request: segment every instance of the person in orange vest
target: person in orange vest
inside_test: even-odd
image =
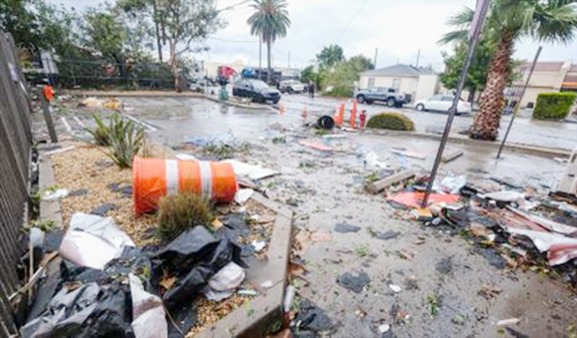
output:
[[[365,128],[365,124],[367,116],[366,111],[367,110],[362,110],[359,116],[360,122],[360,128],[363,129]]]
[[[51,102],[54,98],[54,94],[55,94],[53,87],[47,82],[46,81],[43,87],[43,94],[47,102]]]

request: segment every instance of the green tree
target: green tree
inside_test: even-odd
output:
[[[30,1],[24,0],[0,0],[0,27],[3,31],[11,33],[16,43],[19,47],[26,48],[35,51],[38,49],[38,45],[41,41],[36,16],[32,10],[30,10]]]
[[[287,5],[286,0],[254,0],[254,4],[251,5],[256,11],[248,18],[247,22],[250,26],[251,34],[258,36],[266,44],[267,48],[268,81],[270,84],[272,77],[271,52],[271,45],[279,38],[285,37],[290,26],[291,22],[288,16]]]
[[[117,0],[116,5],[128,18],[128,22],[135,20],[134,25],[135,29],[139,29],[141,36],[146,37],[154,36],[156,41],[156,45],[158,56],[158,61],[163,62],[162,46],[164,45],[162,32],[164,31],[162,24],[161,13],[157,4],[163,0]]]
[[[476,50],[475,57],[470,67],[465,84],[465,87],[469,93],[468,101],[473,103],[476,92],[483,89],[486,83],[488,71],[495,48],[487,41],[482,40],[479,44]],[[468,46],[464,43],[460,43],[454,46],[453,55],[443,51],[441,53],[444,60],[445,70],[439,74],[439,78],[442,84],[447,88],[452,89],[456,88],[463,67],[467,56]]]
[[[124,61],[124,48],[128,38],[125,29],[120,21],[114,13],[108,10],[103,10],[103,8],[90,8],[84,16],[84,24],[83,29],[84,37],[83,41],[85,45],[101,53],[104,58],[112,60],[121,65]]]
[[[328,95],[343,97],[352,97],[353,95],[354,83],[359,80],[361,72],[374,68],[370,60],[362,55],[358,55],[347,60],[336,64],[332,68],[323,70],[325,77],[323,80],[323,84],[326,88],[330,88]]]
[[[524,37],[531,37],[540,41],[569,43],[573,38],[577,25],[577,11],[575,6],[577,0],[493,0],[484,31],[484,36],[496,44],[487,76],[486,85],[480,99],[480,111],[476,116],[470,130],[470,137],[475,139],[488,140],[496,140],[498,132],[504,100],[503,95],[511,70],[509,66],[516,41]],[[473,19],[474,11],[466,8],[451,18],[448,23],[458,28],[458,29],[445,35],[441,42],[462,42],[466,40],[468,31]]]
[[[48,4],[43,1],[36,1],[35,5],[35,9],[37,13],[37,23],[40,34],[42,37],[39,47],[47,49],[62,58],[74,58],[78,53],[78,49],[77,45],[79,38],[78,31],[80,24],[80,20],[78,14],[74,9],[67,9],[62,6],[58,7]]]
[[[331,45],[323,47],[320,53],[316,55],[316,59],[319,66],[324,69],[332,68],[339,63],[344,62],[345,58],[343,50],[339,45]]]
[[[169,61],[174,78],[176,91],[182,91],[181,76],[179,61],[183,53],[190,52],[198,52],[206,49],[203,43],[206,38],[220,28],[224,26],[224,22],[219,19],[214,0],[159,0],[156,2],[160,23],[169,46],[170,59]]]
[[[374,69],[374,65],[370,59],[362,55],[358,55],[352,57],[347,61],[356,72],[359,73],[363,72],[367,70],[371,70]]]

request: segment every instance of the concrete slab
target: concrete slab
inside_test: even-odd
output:
[[[39,153],[39,191],[55,185],[54,173],[52,166],[52,162],[49,156],[42,156],[45,151],[41,147],[38,149]],[[41,222],[48,221],[53,221],[58,228],[63,228],[63,220],[60,211],[60,204],[58,200],[48,201],[41,200],[40,201],[40,213],[39,217]]]
[[[236,310],[195,336],[201,338],[216,337],[220,338],[239,337],[256,338],[264,336],[268,324],[282,315],[282,307],[287,277],[288,260],[291,246],[292,224],[292,212],[282,205],[268,199],[261,194],[255,193],[253,199],[267,208],[275,211],[277,215],[267,253],[267,260],[254,265],[247,271],[247,281],[254,285],[260,285],[264,282],[268,282],[273,285],[264,293],[251,300],[248,304]]]

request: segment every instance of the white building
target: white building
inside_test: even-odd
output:
[[[438,77],[431,69],[417,68],[410,65],[400,64],[388,67],[366,71],[360,75],[359,85],[360,89],[364,89],[376,87],[389,87],[397,89],[400,93],[410,94],[413,102],[417,100],[426,99],[437,93],[439,89],[439,84]]]

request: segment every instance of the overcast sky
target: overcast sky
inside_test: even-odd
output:
[[[362,54],[372,59],[378,47],[377,67],[385,67],[396,63],[415,64],[420,49],[420,58],[419,65],[431,65],[437,70],[442,70],[443,65],[440,50],[449,48],[436,44],[441,36],[451,28],[446,25],[447,18],[466,6],[473,7],[476,0],[288,0],[288,10],[292,24],[286,37],[277,41],[273,46],[273,58],[274,66],[285,67],[289,65],[289,51],[291,67],[303,67],[309,64],[323,47],[332,44],[338,44],[342,46],[347,57]],[[250,29],[246,22],[253,10],[248,4],[244,4],[222,12],[222,16],[228,23],[227,27],[219,31],[206,41],[211,50],[196,56],[200,59],[228,62],[239,60],[252,65],[258,65],[259,45],[256,37],[250,35]],[[577,40],[569,45],[557,44],[543,44],[544,48],[540,60],[545,61],[556,61],[577,60]],[[526,39],[517,44],[515,57],[523,59],[532,59],[539,44]],[[97,5],[102,0],[47,0],[52,3],[62,3],[68,6],[73,4],[80,10],[89,6]],[[219,9],[238,3],[241,0],[217,0]],[[266,65],[266,49],[263,44],[263,65]]]

